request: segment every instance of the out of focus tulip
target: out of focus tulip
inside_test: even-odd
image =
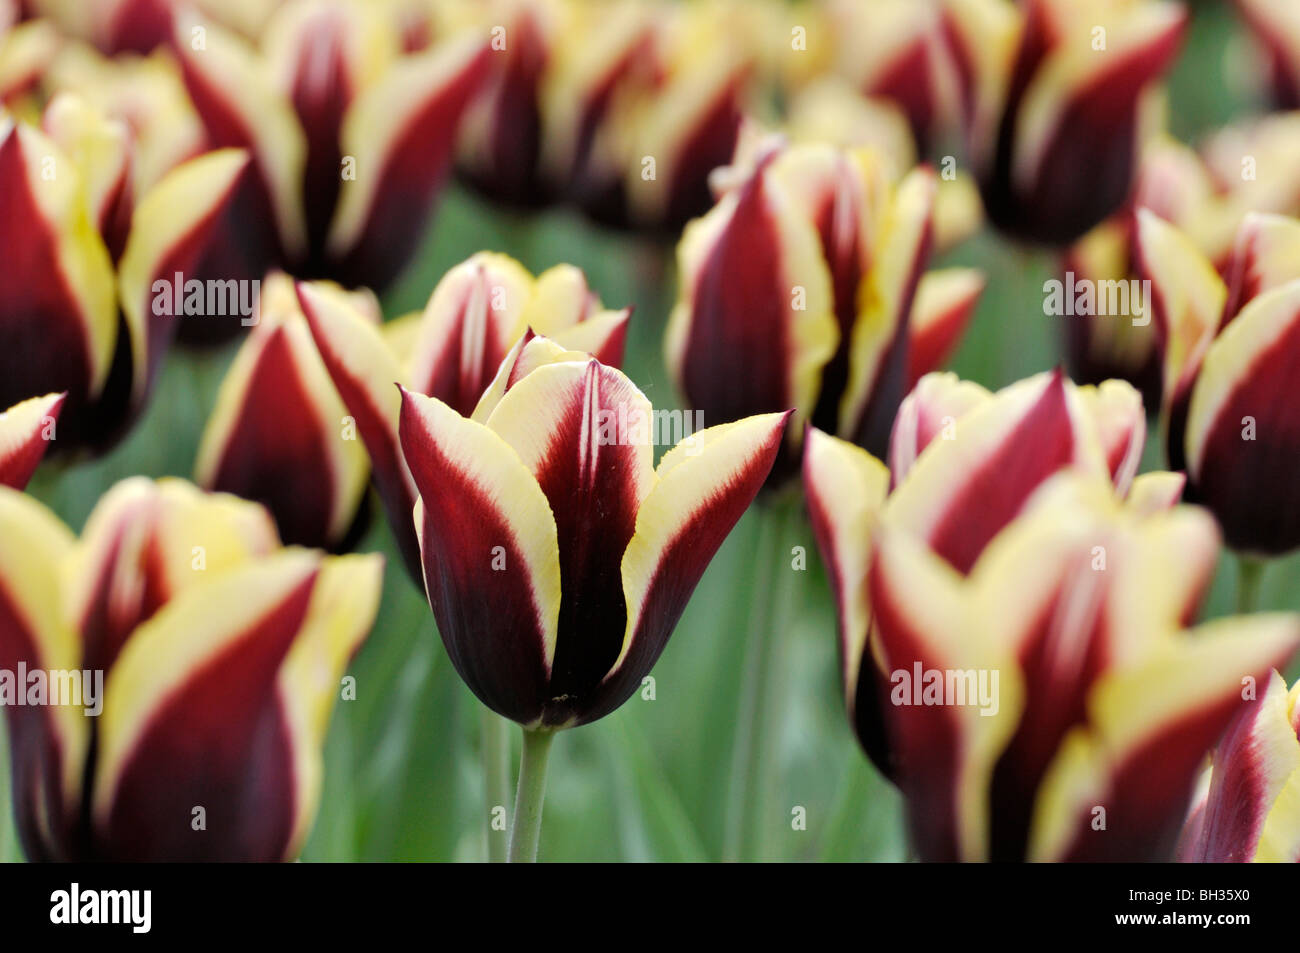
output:
[[[167,43],[178,15],[188,8],[193,8],[247,37],[259,36],[271,13],[286,0],[25,0],[37,15],[48,18],[66,33],[94,44],[106,54],[147,53]]]
[[[1288,0],[1236,0],[1236,5],[1262,47],[1265,56],[1271,95],[1275,105],[1282,109],[1300,109],[1300,10]]]
[[[1109,0],[1081,5],[1071,0],[1029,0],[1019,8],[1008,0],[945,0],[947,20],[959,69],[967,139],[990,219],[1004,232],[1025,241],[1055,245],[1070,243],[1118,209],[1130,192],[1139,143],[1140,107],[1143,95],[1173,62],[1187,18],[1182,5],[1164,0]]]
[[[1153,136],[1145,145],[1132,196],[1121,211],[1093,229],[1067,250],[1062,266],[1065,277],[1101,290],[1109,282],[1128,282],[1138,277],[1136,237],[1138,209],[1146,209],[1178,227],[1223,275],[1230,269],[1236,232],[1249,212],[1300,213],[1300,113],[1254,119],[1218,130],[1197,151],[1164,135]],[[1061,323],[1070,376],[1084,383],[1122,377],[1139,387],[1149,408],[1162,405],[1162,370],[1155,325],[1146,313],[1137,321],[1130,320],[1145,308],[1145,302],[1130,315],[1075,314]]]
[[[117,437],[148,399],[161,357],[177,327],[173,309],[159,307],[158,282],[170,287],[176,274],[187,271],[214,239],[213,225],[231,200],[233,188],[247,165],[247,155],[237,150],[218,150],[177,166],[136,201],[129,188],[132,148],[126,129],[70,95],[54,99],[44,112],[42,129],[0,118],[0,242],[9,252],[0,280],[0,407],[50,392],[66,392],[61,444],[103,447]]]
[[[763,139],[755,145],[744,144],[736,164],[715,174],[722,200],[707,215],[688,226],[678,249],[680,293],[667,330],[667,363],[687,401],[710,421],[731,421],[753,414],[794,407],[794,422],[785,459],[773,474],[780,481],[794,468],[805,422],[882,452],[908,375],[928,368],[909,368],[908,349],[914,298],[929,253],[935,176],[923,167],[892,183],[873,152]],[[918,333],[928,338],[917,354],[941,357],[951,346],[978,294],[980,283],[960,280],[926,299],[935,312],[918,323]]]
[[[35,86],[57,52],[60,40],[55,29],[50,23],[38,20],[19,23],[20,7],[17,0],[0,0],[0,105],[11,105]]]
[[[431,395],[463,416],[471,415],[508,355],[529,330],[547,336],[567,350],[590,353],[606,365],[621,364],[629,309],[607,311],[588,286],[581,270],[569,265],[558,265],[535,278],[516,261],[500,254],[479,253],[449,271],[437,285],[423,313],[406,317],[381,327],[315,285],[300,285],[299,297],[321,357],[370,457],[374,480],[413,579],[421,579],[419,548],[410,515],[418,493],[402,457],[399,435],[400,405],[397,382],[414,393]]]
[[[1202,761],[1241,704],[1242,679],[1261,679],[1300,648],[1300,619],[1290,614],[1224,618],[1187,630],[1210,575],[1219,539],[1210,515],[1189,506],[1138,516],[1118,504],[1102,480],[1059,476],[987,547],[966,577],[954,574],[943,559],[885,515],[874,545],[867,588],[880,667],[891,685],[885,716],[895,755],[896,781],[907,802],[909,825],[918,854],[926,860],[1170,860]]]
[[[261,286],[259,318],[228,371],[202,439],[195,468],[195,482],[206,489],[225,492],[264,504],[276,521],[281,536],[287,543],[330,549],[346,548],[346,541],[362,527],[357,518],[367,486],[369,463],[353,420],[340,399],[319,354],[298,300],[293,281],[281,273],[270,274]],[[312,283],[313,293],[331,302],[331,307],[377,326],[381,320],[378,303],[368,291],[347,292],[327,282]]]
[[[201,263],[200,277],[258,279],[274,266],[301,277],[332,279],[350,287],[385,288],[406,264],[421,239],[452,155],[458,121],[487,70],[489,51],[487,34],[460,34],[414,55],[403,53],[403,35],[384,7],[333,0],[311,0],[284,6],[270,20],[260,49],[215,23],[196,20],[189,13],[177,18],[173,41],[187,87],[212,145],[246,147],[253,159],[234,208],[223,223],[222,253]]]
[[[7,705],[16,825],[31,860],[120,861],[270,861],[294,859],[310,830],[320,794],[324,735],[342,672],[374,621],[380,593],[382,562],[378,556],[327,558],[307,550],[281,549],[273,524],[262,507],[222,495],[207,495],[180,481],[133,478],[116,485],[96,506],[79,541],[45,507],[17,492],[0,488],[0,602],[14,610],[0,615],[0,669],[27,673],[24,702]],[[49,692],[38,704],[32,697],[38,674],[44,675]]]
[[[865,587],[871,534],[883,506],[894,523],[912,534],[959,573],[969,573],[993,538],[1021,513],[1037,489],[1062,470],[1079,470],[1110,481],[1118,498],[1126,498],[1134,511],[1149,512],[1173,505],[1184,487],[1180,474],[1150,474],[1134,479],[1145,437],[1145,419],[1139,394],[1128,384],[1115,380],[1098,387],[1074,385],[1058,373],[1038,375],[993,394],[976,384],[938,373],[925,376],[901,405],[892,436],[888,468],[863,450],[811,428],[803,462],[803,478],[812,524],[837,599],[845,693],[851,720],[866,751],[886,775],[895,771],[880,707],[889,687],[883,672],[871,663],[870,616]]]
[[[616,709],[637,689],[663,649],[691,593],[715,552],[757,493],[775,458],[788,414],[765,414],[694,433],[653,464],[654,416],[650,403],[621,372],[539,337],[517,345],[469,419],[438,399],[402,391],[401,449],[420,496],[414,519],[420,539],[426,591],[450,658],[460,675],[486,707],[529,728],[550,730],[590,723]]]
[[[1203,776],[1201,790],[1185,826],[1178,859],[1185,862],[1300,862],[1300,697],[1300,680],[1288,691],[1280,674],[1270,673],[1263,695],[1249,697],[1232,719],[1212,757],[1213,765]]]
[[[51,394],[28,399],[0,413],[0,485],[19,490],[24,489],[52,441],[56,438],[56,425],[66,394]]]
[[[1187,471],[1191,498],[1208,506],[1219,520],[1229,546],[1240,552],[1272,556],[1300,547],[1300,419],[1286,395],[1293,384],[1300,352],[1300,221],[1276,215],[1249,215],[1239,229],[1226,282],[1186,235],[1152,213],[1139,212],[1138,247],[1142,275],[1151,281],[1154,318],[1162,357],[1165,417],[1170,465]]]

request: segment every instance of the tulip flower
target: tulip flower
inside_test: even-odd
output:
[[[51,394],[26,400],[0,413],[0,486],[23,490],[56,435],[55,426],[66,395],[62,394]]]
[[[264,504],[275,519],[282,538],[291,544],[343,550],[361,527],[358,518],[367,484],[369,463],[351,420],[319,355],[291,279],[275,272],[262,283],[258,321],[240,349],[223,382],[200,445],[194,481],[205,489],[226,492]],[[376,326],[381,321],[378,303],[369,291],[347,292],[327,282],[313,283],[314,292],[337,308]]]
[[[1209,514],[1185,506],[1138,517],[1118,505],[1101,480],[1063,475],[991,542],[967,577],[954,574],[937,554],[884,516],[872,552],[867,589],[881,665],[892,686],[885,715],[913,841],[923,860],[1169,860],[1203,759],[1239,707],[1243,679],[1261,679],[1300,648],[1300,618],[1278,614],[1221,619],[1188,630],[1187,623],[1208,580],[1219,538]]]
[[[666,335],[667,362],[683,395],[710,420],[730,420],[793,406],[795,427],[774,479],[783,480],[795,463],[805,421],[882,452],[908,375],[928,368],[909,368],[908,348],[915,292],[928,254],[936,177],[927,168],[915,169],[894,186],[872,152],[765,140],[752,147],[743,142],[736,164],[714,175],[722,197],[714,209],[688,227],[679,246],[679,294]],[[964,280],[959,288],[927,297],[927,305],[957,318],[920,322],[928,338],[917,354],[937,357],[949,349],[979,291],[979,284]]]
[[[525,744],[510,849],[513,860],[535,858],[546,752],[555,731],[593,722],[619,707],[638,687],[657,659],[709,561],[760,488],[775,459],[788,413],[763,415],[693,433],[653,465],[654,414],[648,401],[621,372],[539,336],[518,343],[469,419],[438,399],[402,390],[400,435],[403,455],[420,496],[414,511],[428,598],[452,664],[486,707],[524,726]]]
[[[284,0],[25,0],[37,15],[48,18],[67,34],[94,44],[106,54],[147,53],[167,43],[178,12],[188,6],[197,8],[205,15],[248,37],[259,36],[273,10],[282,4]]]
[[[434,290],[423,313],[405,317],[380,328],[311,284],[299,286],[302,308],[324,364],[369,455],[376,487],[413,579],[422,580],[418,542],[410,515],[418,493],[400,453],[400,400],[394,384],[437,398],[463,416],[470,416],[497,373],[498,367],[529,329],[549,337],[568,350],[590,353],[606,364],[621,364],[629,310],[605,310],[578,268],[558,265],[534,278],[519,263],[503,255],[480,252],[448,272]]]
[[[997,227],[1019,240],[1052,245],[1069,244],[1118,209],[1130,193],[1137,156],[1141,99],[1172,63],[1187,19],[1182,5],[1162,0],[1110,0],[1082,5],[1069,0],[1029,0],[1019,8],[1007,0],[945,0],[947,20],[959,69],[967,139],[989,216]]]
[[[1300,497],[1296,497],[1300,431],[1289,401],[1277,397],[1289,391],[1300,344],[1300,221],[1274,215],[1249,215],[1239,229],[1226,283],[1186,235],[1154,214],[1139,212],[1138,247],[1143,276],[1151,281],[1154,318],[1161,349],[1169,462],[1187,471],[1190,495],[1216,514],[1230,548],[1254,556],[1273,556],[1300,547]]]
[[[1110,381],[1100,387],[1074,385],[1057,372],[1024,380],[995,394],[950,374],[933,373],[924,377],[901,405],[891,441],[888,467],[863,450],[811,428],[803,463],[803,479],[814,532],[837,600],[845,693],[851,720],[866,751],[881,770],[890,775],[895,769],[879,706],[889,687],[867,653],[869,625],[865,583],[870,551],[869,538],[882,508],[959,573],[969,572],[994,537],[1023,510],[1038,488],[1064,469],[1079,470],[1109,481],[1117,498],[1126,498],[1135,512],[1149,512],[1173,505],[1182,491],[1181,475],[1149,474],[1134,478],[1145,438],[1145,419],[1139,394],[1124,381]]]
[[[1179,850],[1179,860],[1186,862],[1300,862],[1300,680],[1288,691],[1281,675],[1274,671],[1267,678],[1267,686],[1261,696],[1250,695],[1229,724],[1212,758],[1213,766],[1204,773],[1200,793],[1187,820]]]
[[[1284,0],[1236,0],[1236,6],[1262,47],[1267,66],[1270,91],[1275,106],[1280,109],[1300,109],[1300,18],[1294,5]]]
[[[242,183],[238,202],[223,224],[223,256],[204,261],[200,277],[258,279],[274,266],[304,278],[329,278],[350,287],[363,285],[381,291],[396,277],[419,243],[450,160],[458,121],[487,70],[487,35],[458,35],[416,54],[402,53],[402,33],[381,6],[315,0],[281,7],[268,24],[261,52],[228,30],[185,14],[177,17],[172,39],[187,87],[212,145],[245,147],[252,156],[251,173]]]
[[[132,153],[126,129],[71,96],[60,96],[46,108],[41,129],[0,117],[0,243],[11,251],[0,279],[0,407],[52,392],[66,392],[63,443],[103,448],[118,436],[148,400],[161,356],[175,331],[175,314],[157,307],[158,282],[168,285],[204,253],[213,239],[213,224],[222,214],[248,161],[239,150],[218,150],[179,165],[135,201],[128,192]]]
[[[38,20],[18,23],[20,9],[17,0],[0,0],[0,104],[10,105],[34,88],[58,50],[60,39],[55,29],[50,23]]]
[[[16,820],[26,854],[32,860],[113,861],[276,861],[296,858],[311,827],[320,794],[324,733],[342,672],[374,621],[383,567],[379,556],[327,558],[307,550],[281,549],[272,522],[262,507],[224,495],[207,495],[180,481],[131,478],[115,486],[95,507],[79,540],[41,504],[12,490],[0,488],[0,602],[14,610],[0,615],[0,671],[27,673],[25,686],[9,680],[8,716]],[[33,685],[48,684],[45,704],[34,704]]]
[[[958,70],[944,31],[943,4],[937,0],[880,0],[874,3],[860,3],[853,0],[829,0],[821,5],[825,19],[818,25],[833,47],[831,70],[845,78],[864,94],[893,101],[906,113],[920,152],[927,153],[929,144],[943,136],[958,119]]]

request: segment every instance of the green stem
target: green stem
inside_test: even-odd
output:
[[[488,860],[494,864],[506,861],[508,844],[507,832],[493,829],[493,823],[497,809],[508,809],[510,793],[509,760],[510,748],[508,721],[487,708],[483,708],[482,725],[482,744],[488,844]]]
[[[744,681],[741,690],[729,782],[728,812],[722,855],[724,862],[736,862],[761,856],[764,808],[768,786],[764,783],[770,756],[774,672],[778,637],[786,618],[781,604],[785,586],[784,572],[787,514],[795,509],[788,499],[761,503],[754,512],[760,522],[751,578],[753,597],[748,625]]]
[[[1265,564],[1263,560],[1239,554],[1237,561],[1238,571],[1236,611],[1240,614],[1253,612],[1257,605]]]
[[[512,863],[531,863],[536,862],[546,784],[547,761],[554,736],[553,731],[524,729],[518,784],[507,859]]]

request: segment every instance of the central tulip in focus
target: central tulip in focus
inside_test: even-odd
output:
[[[530,729],[557,729],[589,723],[613,711],[635,692],[659,656],[701,575],[766,478],[778,451],[788,413],[762,415],[696,432],[653,463],[653,409],[623,373],[544,338],[530,337],[515,346],[469,419],[436,398],[402,391],[401,447],[420,498],[414,510],[428,598],[449,656],[458,672],[484,705]]]

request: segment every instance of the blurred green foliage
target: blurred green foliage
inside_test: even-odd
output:
[[[762,515],[752,508],[710,566],[656,669],[654,701],[635,696],[612,717],[561,736],[553,750],[540,854],[542,860],[696,861],[722,857],[728,818],[739,800],[756,796],[732,787],[732,748],[745,680],[748,618],[756,597],[754,560]],[[350,670],[357,680],[357,701],[338,703],[330,730],[320,814],[303,857],[315,861],[480,860],[486,857],[487,820],[479,755],[480,707],[448,662],[423,596],[407,577],[376,504],[374,522],[358,548],[387,553],[388,566],[379,621]],[[836,656],[834,611],[809,528],[801,513],[780,538],[777,569],[789,575],[763,725],[764,768],[755,833],[744,843],[744,856],[762,859],[901,860],[907,857],[900,798],[863,757],[845,719]],[[421,259],[384,303],[389,318],[421,307],[445,270],[481,248],[508,252],[535,272],[563,260],[581,266],[608,306],[635,305],[625,368],[655,406],[681,406],[662,365],[662,333],[676,292],[673,249],[590,225],[568,209],[523,213],[496,208],[455,185],[448,188]],[[151,408],[126,442],[104,459],[73,466],[57,460],[44,466],[30,489],[78,530],[104,489],[130,474],[190,476],[200,434],[235,345],[213,352],[172,352]],[[1042,283],[1054,273],[1051,256],[1016,248],[985,232],[936,264],[975,264],[989,274],[988,289],[952,369],[993,389],[1056,364],[1058,328],[1041,312]],[[1248,106],[1222,75],[1239,31],[1225,4],[1201,4],[1169,93],[1172,131],[1190,140],[1242,113]],[[1300,555],[1268,567],[1260,607],[1300,609]],[[1225,552],[1204,614],[1208,618],[1232,612],[1236,568]],[[0,821],[0,859],[20,857],[8,815]],[[1143,469],[1162,465],[1159,438],[1151,435]],[[808,572],[788,570],[793,546],[807,549]],[[792,810],[806,809],[807,830],[792,830]],[[520,740],[512,729],[515,767]]]

